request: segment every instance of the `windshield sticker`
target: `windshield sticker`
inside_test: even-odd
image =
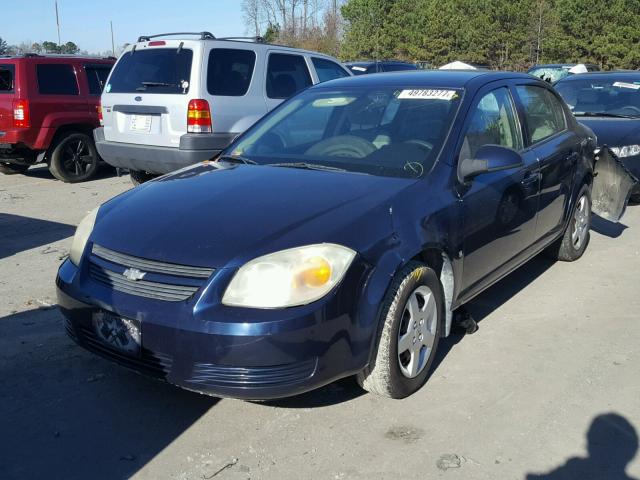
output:
[[[458,97],[456,90],[450,90],[430,89],[426,90],[420,89],[414,89],[412,90],[402,90],[397,98],[400,99],[420,99],[424,100],[433,99],[450,101]]]
[[[629,89],[638,90],[640,89],[640,85],[639,84],[623,82],[614,82],[613,85],[614,87],[625,88]]]
[[[111,84],[107,84],[105,88],[105,92],[108,93],[111,91]]]
[[[361,71],[363,72],[367,70],[366,68],[359,66],[352,66],[351,68],[352,70]]]

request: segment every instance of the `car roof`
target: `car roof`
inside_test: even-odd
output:
[[[413,71],[390,72],[379,75],[363,75],[333,80],[321,83],[311,88],[348,87],[393,86],[403,87],[409,85],[413,86],[463,88],[470,82],[476,80],[481,80],[483,84],[498,80],[513,79],[536,80],[536,78],[524,73],[497,71],[475,70],[411,70]]]
[[[619,70],[615,71],[602,71],[583,73],[569,76],[562,79],[557,83],[565,83],[574,81],[594,79],[602,79],[608,77],[622,79],[629,79],[640,80],[640,71],[628,70]]]

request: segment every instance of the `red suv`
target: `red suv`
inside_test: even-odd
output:
[[[94,176],[100,161],[93,139],[92,130],[99,126],[99,101],[102,90],[115,59],[71,56],[45,56],[29,54],[24,56],[0,57],[0,172],[7,174],[22,173],[35,163],[46,162],[55,177],[65,182],[79,182]]]

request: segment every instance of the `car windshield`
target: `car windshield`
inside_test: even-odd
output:
[[[285,103],[254,126],[237,142],[228,149],[223,158],[236,157],[237,162],[295,168],[333,169],[385,176],[416,178],[430,171],[443,144],[456,113],[462,96],[462,90],[439,88],[413,88],[377,87],[373,88],[352,88],[341,90],[314,89],[300,95]]]
[[[532,69],[527,73],[542,79],[550,83],[554,83],[570,75],[569,71],[570,67],[541,67]]]
[[[632,77],[604,77],[566,81],[556,85],[557,90],[576,116],[600,114],[615,116],[621,116],[640,117],[640,74]]]

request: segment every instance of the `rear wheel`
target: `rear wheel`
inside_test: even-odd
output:
[[[75,183],[85,181],[93,177],[98,170],[99,162],[99,157],[93,139],[84,133],[72,133],[61,138],[53,150],[49,167],[50,172],[58,179],[67,183]]]
[[[7,175],[20,174],[25,173],[28,169],[30,165],[24,165],[16,164],[5,162],[0,162],[0,173]]]
[[[137,186],[150,180],[158,176],[144,171],[130,170],[130,174],[131,182],[136,186]]]
[[[393,398],[404,398],[418,390],[426,381],[437,350],[444,314],[444,300],[441,285],[434,271],[422,263],[414,261],[405,266],[394,278],[384,301],[380,320],[384,322],[378,343],[376,354],[371,364],[358,375],[358,382],[366,391]]]
[[[591,187],[585,184],[581,189],[577,197],[569,224],[563,236],[547,249],[546,253],[551,258],[563,261],[574,261],[578,259],[584,254],[590,239],[591,213]]]

